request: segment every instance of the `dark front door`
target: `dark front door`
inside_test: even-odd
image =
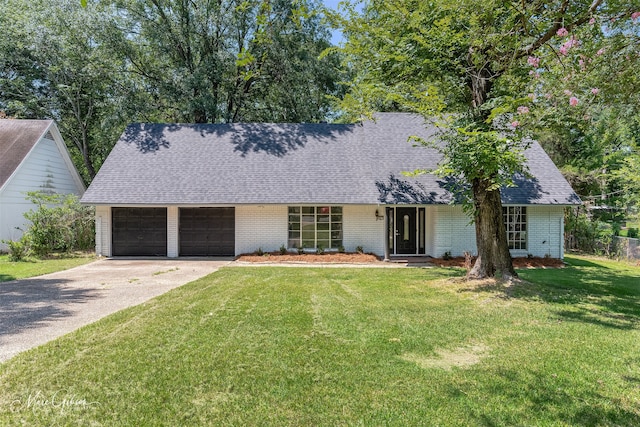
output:
[[[167,208],[114,208],[112,210],[112,255],[117,256],[167,256]]]
[[[179,228],[180,256],[233,256],[235,252],[235,208],[180,208]]]
[[[396,208],[395,224],[396,246],[396,254],[417,254],[416,235],[416,208]]]

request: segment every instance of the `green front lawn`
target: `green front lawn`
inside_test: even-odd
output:
[[[57,257],[43,260],[37,259],[30,259],[18,262],[11,262],[8,255],[0,255],[0,282],[37,276],[64,270],[94,261],[95,257],[90,255]]]
[[[123,311],[0,365],[0,425],[392,425],[640,425],[640,269],[616,263],[572,257],[571,266],[562,270],[527,270],[520,273],[531,283],[506,286],[492,282],[468,283],[455,277],[464,273],[459,270],[433,269],[369,269],[230,267],[184,286],[140,306]]]

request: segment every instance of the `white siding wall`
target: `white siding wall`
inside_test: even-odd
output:
[[[343,207],[343,244],[347,252],[354,252],[357,246],[361,246],[365,252],[371,252],[380,256],[384,256],[384,229],[386,221],[381,219],[376,219],[375,213],[377,209],[380,216],[385,215],[385,207],[372,205],[347,205]]]
[[[37,191],[41,190],[64,194],[72,193],[80,195],[83,189],[79,189],[62,156],[55,142],[48,139],[43,139],[36,144],[34,148],[18,168],[12,178],[8,181],[0,194],[0,240],[7,239],[19,239],[23,233],[15,227],[25,229],[24,213],[33,209],[34,205],[25,199],[25,194],[30,191]],[[6,245],[0,242],[0,250],[6,250]]]
[[[235,251],[236,255],[253,252],[260,248],[266,252],[277,251],[283,243],[286,247],[288,236],[288,210],[287,206],[279,205],[244,205],[235,207]]]
[[[96,255],[101,256],[111,256],[111,206],[96,206]]]

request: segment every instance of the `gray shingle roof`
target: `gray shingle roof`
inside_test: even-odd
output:
[[[383,113],[378,115],[376,121],[350,125],[332,124],[216,124],[192,125],[164,124],[133,124],[126,129],[81,200],[87,204],[138,205],[279,204],[429,204],[450,202],[452,197],[440,179],[432,175],[405,177],[402,172],[422,168],[434,168],[440,156],[434,149],[413,146],[407,137],[417,135],[426,139],[434,135],[435,129],[427,128],[419,116],[400,113]],[[579,200],[567,182],[538,144],[534,143],[527,153],[530,169],[535,178],[521,181],[521,187],[504,190],[504,203],[523,204],[577,204]]]
[[[52,120],[23,120],[1,119],[0,122],[0,189],[22,162],[27,155],[44,134],[51,124]]]

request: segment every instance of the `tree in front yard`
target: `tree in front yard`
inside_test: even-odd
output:
[[[514,173],[526,173],[523,152],[529,144],[531,133],[524,130],[535,127],[533,110],[543,105],[530,96],[532,83],[553,69],[569,51],[577,48],[581,42],[573,36],[579,29],[597,22],[620,22],[631,26],[638,17],[635,11],[640,9],[640,2],[572,1],[568,0],[507,2],[500,0],[475,1],[469,0],[437,0],[426,2],[415,0],[372,0],[364,3],[360,11],[349,1],[341,13],[331,16],[343,31],[347,40],[342,48],[346,64],[355,74],[349,94],[342,103],[343,108],[357,118],[375,111],[410,111],[418,113],[442,128],[441,138],[448,143],[442,150],[443,160],[435,173],[460,180],[476,230],[478,257],[469,275],[474,278],[501,276],[507,278],[515,276],[503,224],[500,187],[513,185]],[[603,26],[587,35],[593,40],[605,39],[610,35]],[[570,95],[566,101],[571,108],[581,101]]]

